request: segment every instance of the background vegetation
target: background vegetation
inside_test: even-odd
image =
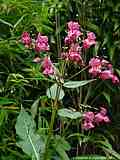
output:
[[[18,114],[23,106],[27,110],[31,110],[31,105],[34,105],[50,107],[46,96],[44,96],[46,92],[44,89],[51,84],[46,82],[44,78],[39,71],[39,67],[32,62],[35,56],[34,50],[32,53],[20,43],[20,38],[23,31],[29,31],[33,38],[38,32],[42,32],[49,37],[51,52],[51,57],[57,61],[56,57],[60,55],[61,49],[65,35],[66,23],[70,20],[77,20],[84,29],[95,32],[98,42],[94,53],[100,56],[102,56],[111,61],[117,74],[120,76],[120,4],[119,0],[69,0],[63,1],[65,0],[32,0],[0,0],[0,160],[28,160],[31,158],[23,152],[16,144],[16,135],[15,126]],[[103,144],[103,141],[110,139],[109,140],[114,150],[112,155],[120,159],[119,155],[120,149],[120,138],[119,134],[120,130],[120,90],[119,86],[113,86],[105,82],[104,89],[101,83],[91,94],[96,97],[92,102],[93,105],[97,104],[101,104],[101,98],[109,107],[109,114],[112,120],[111,124],[105,128],[103,127],[90,137],[96,143],[102,139],[104,140],[97,144],[99,149],[90,150],[91,146],[88,146],[88,150],[84,154],[90,154],[88,153],[105,155],[102,150],[106,152],[112,152],[111,150],[107,151],[104,145],[110,145],[109,143]],[[74,150],[74,144],[70,153],[67,154],[71,156],[76,156]],[[104,132],[106,139],[100,137],[102,132]],[[87,137],[84,137],[83,141],[87,141]],[[38,103],[37,99],[41,99],[40,103]],[[63,100],[67,103],[68,99]],[[78,153],[82,153],[80,149]],[[49,115],[49,108],[47,114]]]

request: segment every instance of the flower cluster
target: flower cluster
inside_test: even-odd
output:
[[[65,44],[70,44],[75,42],[78,37],[82,35],[82,33],[80,31],[80,26],[78,22],[75,22],[72,21],[68,22],[68,34],[65,39]]]
[[[41,33],[39,33],[38,32],[37,39],[33,39],[31,38],[29,33],[27,32],[23,32],[22,37],[21,35],[21,39],[22,43],[26,46],[25,47],[29,48],[31,46],[37,53],[40,52],[44,52],[49,51],[48,37],[46,36],[41,35]],[[36,58],[34,58],[33,62],[38,63],[42,62],[41,65],[43,70],[43,74],[46,75],[53,75],[54,73],[54,68],[49,56],[45,56],[42,60],[38,55]]]
[[[36,52],[47,51],[49,51],[48,38],[47,36],[43,36],[39,33],[35,42],[35,48]]]
[[[27,32],[23,32],[21,38],[21,40],[24,45],[29,47],[33,42],[33,46],[36,46],[34,47],[33,47],[36,52],[38,52],[49,51],[48,38],[47,36],[42,36],[40,32],[39,34],[38,32],[37,39],[35,39],[35,40],[31,38],[29,33]]]
[[[90,65],[89,72],[93,77],[98,77],[103,80],[111,79],[113,83],[119,83],[119,80],[117,76],[115,74],[114,76],[112,64],[106,60],[102,58],[97,57],[93,57],[89,62],[89,67]]]
[[[107,116],[107,112],[106,108],[102,107],[100,107],[100,112],[96,113],[89,111],[91,112],[85,112],[83,115],[83,122],[82,127],[84,130],[88,130],[93,128],[96,126],[94,125],[99,125],[103,123],[109,123],[110,121],[109,117]]]
[[[96,37],[94,33],[92,32],[88,32],[87,34],[87,38],[83,40],[83,48],[86,49],[90,48],[91,46],[96,44]]]
[[[21,37],[22,43],[27,47],[29,47],[32,41],[32,40],[29,33],[27,32],[23,32],[22,36]]]
[[[65,52],[61,53],[61,57],[66,60],[69,61],[67,60],[74,62],[78,64],[83,65],[82,52],[82,48],[84,49],[89,48],[93,45],[97,44],[96,43],[95,38],[96,40],[95,34],[92,32],[88,32],[87,37],[86,39],[83,39],[83,33],[81,32],[79,23],[77,22],[70,21],[69,23],[68,21],[68,33],[64,40],[65,44],[66,45],[68,46],[68,50]],[[82,42],[82,45],[78,43],[80,42],[78,41]]]
[[[42,63],[43,73],[45,75],[53,75],[54,73],[54,68],[52,63],[50,59],[50,57],[45,57]]]

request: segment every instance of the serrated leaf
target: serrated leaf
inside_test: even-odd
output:
[[[54,84],[49,88],[47,89],[47,93],[46,93],[48,97],[49,98],[54,99],[58,98],[58,100],[62,100],[62,99],[64,96],[65,95],[63,89],[55,83],[56,84]]]
[[[18,146],[22,148],[25,153],[32,157],[35,157],[36,160],[40,160],[40,153],[42,153],[44,149],[44,144],[42,139],[39,135],[35,133],[35,130],[36,126],[34,121],[31,115],[30,115],[22,109],[17,119],[16,125],[15,126],[16,130],[16,134],[18,135],[21,140],[20,139],[17,143]]]
[[[65,82],[63,86],[67,88],[77,88],[88,84],[89,83],[90,83],[96,80],[97,79],[93,79],[89,80],[77,81],[71,81]]]
[[[77,112],[64,108],[66,109],[62,109],[58,110],[58,115],[62,117],[73,119],[81,118],[82,116],[82,114],[81,113],[76,111]]]

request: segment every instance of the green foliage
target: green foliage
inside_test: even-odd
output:
[[[113,158],[109,157],[105,158],[107,157],[96,155],[89,155],[87,156],[76,157],[72,159],[74,160],[105,160],[109,159],[110,160],[115,160]]]
[[[47,94],[48,98],[50,98],[54,99],[58,98],[58,100],[61,100],[64,96],[64,92],[60,86],[59,87],[56,83],[54,84],[49,88],[47,90]]]
[[[40,160],[40,156],[43,152],[44,148],[44,144],[42,139],[39,135],[35,133],[35,129],[36,129],[35,123],[31,116],[26,112],[23,110],[22,109],[17,119],[17,122],[15,128],[16,126],[16,134],[20,137],[18,138],[22,139],[17,142],[17,145],[23,149],[23,151],[33,158],[33,159]]]
[[[58,111],[58,115],[65,118],[76,119],[83,117],[81,116],[83,115],[79,112],[77,112],[67,109],[63,108],[65,109],[59,109]]]
[[[94,81],[96,80],[94,79],[90,80],[86,80],[82,81],[71,81],[65,82],[63,86],[67,88],[77,88],[85,85]]]
[[[84,0],[86,1],[80,0],[60,0],[32,0],[0,0],[0,141],[0,160],[16,160],[16,158],[20,160],[41,159],[48,160],[52,159],[59,160],[68,160],[72,157],[76,157],[72,159],[120,159],[119,150],[119,134],[120,128],[119,103],[119,96],[120,92],[119,87],[113,86],[108,82],[100,82],[97,80],[84,80],[86,75],[82,72],[73,77],[71,72],[70,74],[73,79],[64,83],[59,82],[59,85],[57,84],[59,80],[46,77],[40,72],[40,65],[32,62],[35,56],[35,51],[30,51],[20,43],[20,36],[23,31],[29,31],[32,37],[35,37],[38,32],[41,32],[48,35],[50,43],[50,55],[57,65],[58,64],[57,55],[60,55],[62,48],[63,38],[67,34],[65,33],[66,23],[70,20],[79,20],[82,29],[90,30],[95,32],[97,39],[97,44],[95,49],[91,49],[85,54],[91,57],[93,55],[105,56],[109,59],[113,65],[115,72],[120,76],[119,64],[120,40],[120,4],[118,0]],[[101,101],[106,103],[109,107],[109,114],[111,118],[111,124],[108,126],[102,126],[88,133],[81,130],[79,119],[82,120],[82,113],[77,110],[82,111],[80,107],[84,109],[96,110],[96,107]],[[64,106],[64,102],[70,101],[74,104],[68,104]],[[77,111],[74,111],[63,107],[71,107]],[[105,134],[105,131],[111,132],[109,136]],[[25,110],[20,110],[20,106],[24,106]],[[71,68],[72,73],[77,68]],[[58,108],[58,115],[57,117],[56,105]],[[111,141],[111,137],[114,137],[115,141]],[[113,100],[118,94],[118,99]],[[67,94],[71,96],[65,99]],[[16,122],[16,133],[14,127]],[[72,156],[72,149],[75,150]],[[42,99],[43,95],[48,95]],[[59,67],[61,70],[61,65]]]

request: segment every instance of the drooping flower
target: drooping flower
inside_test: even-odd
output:
[[[80,26],[78,22],[71,21],[69,22],[68,23],[68,29],[72,31],[75,30],[79,30],[80,28]]]
[[[99,76],[102,80],[112,79],[110,78],[112,78],[112,74],[111,70],[104,70],[103,72],[102,70]]]
[[[83,40],[83,48],[86,49],[90,48],[91,46],[96,44],[96,37],[94,33],[93,32],[89,32],[88,34],[87,32],[87,38]]]
[[[68,53],[68,59],[71,61],[76,62],[79,63],[77,62],[82,62],[82,59],[80,53],[81,55],[81,49],[78,43],[73,44],[75,43],[71,44],[71,46]]]
[[[80,32],[80,26],[78,22],[75,22],[71,21],[69,22],[68,23],[68,34],[65,38],[65,41],[64,39],[65,44],[70,44],[76,42],[76,39],[79,39],[77,38],[83,34]]]
[[[82,129],[87,130],[91,129],[95,127],[92,122],[88,122],[84,121],[82,127]]]
[[[95,42],[96,37],[94,33],[92,32],[88,32],[87,35],[87,39],[90,41],[94,40]]]
[[[38,63],[42,62],[41,61],[40,57],[37,57],[33,59],[33,62]]]
[[[107,109],[103,107],[100,107],[100,112],[104,117],[107,113]]]
[[[117,76],[113,74],[111,78],[112,80],[112,82],[113,84],[120,83],[120,81]]]
[[[107,114],[107,110],[104,108],[102,106],[100,112],[95,115],[95,123],[98,124],[105,122],[103,123],[109,123],[110,121],[109,117],[105,114]]]
[[[21,38],[22,43],[25,45],[26,45],[26,47],[30,45],[32,41],[29,33],[27,32],[23,32]]]
[[[68,34],[65,38],[65,42],[64,40],[65,44],[70,44],[76,41],[76,40],[81,34],[81,32],[77,30],[72,30],[74,31],[69,30],[71,31],[68,31]]]
[[[92,111],[86,112],[83,114],[83,120],[82,127],[84,130],[88,130],[94,128],[96,124],[97,125],[100,125],[102,123],[109,123],[110,121],[109,117],[107,116],[107,112],[106,108],[102,107],[100,107],[100,111],[98,113],[90,112]]]
[[[118,83],[120,82],[117,76],[115,75],[114,74],[112,64],[110,64],[110,62],[104,59],[100,59],[99,57],[93,57],[89,62],[89,67],[90,65],[89,72],[93,77],[99,77],[100,79],[105,80],[111,79],[113,84]]]
[[[92,112],[86,112],[83,114],[83,118],[84,120],[82,126],[82,127],[84,130],[88,130],[94,128],[95,127],[93,123],[94,121],[94,113]]]
[[[83,115],[84,120],[93,122],[94,118],[94,113],[90,111],[89,112],[85,112]]]
[[[45,57],[42,63],[43,73],[43,74],[48,75],[53,75],[54,73],[54,68],[52,63],[50,59],[50,57]]]
[[[94,77],[97,76],[100,72],[101,74],[101,60],[98,58],[92,58],[89,62],[90,70],[89,68],[89,73],[93,75]]]
[[[48,38],[47,36],[43,36],[39,33],[35,42],[35,51],[39,52],[44,51],[49,51]]]

